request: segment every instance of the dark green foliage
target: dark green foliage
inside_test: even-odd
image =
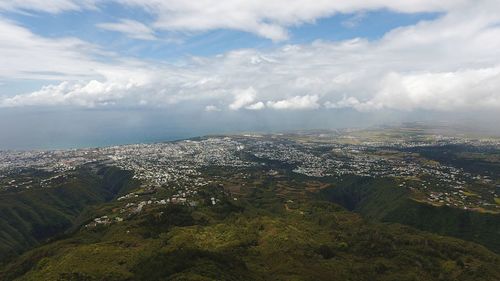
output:
[[[391,280],[415,280],[419,281],[446,280],[497,280],[500,276],[500,257],[477,245],[460,240],[423,233],[412,228],[396,225],[366,223],[359,216],[345,211],[330,203],[313,200],[307,203],[299,203],[296,211],[285,213],[265,215],[248,205],[244,211],[225,216],[222,220],[211,209],[195,210],[185,206],[175,205],[159,209],[165,216],[143,216],[122,225],[115,225],[99,233],[82,231],[70,238],[53,243],[31,251],[6,268],[0,275],[1,280],[12,280],[19,276],[23,280],[312,280],[350,280],[354,281]],[[146,237],[140,235],[142,230],[160,228],[157,235]],[[194,218],[200,216],[199,211],[209,218],[201,224]],[[132,233],[126,234],[124,229],[130,229]]]
[[[292,194],[293,198],[287,198],[285,193],[277,194],[277,184],[271,180],[265,180],[263,186],[252,190],[234,202],[220,187],[207,188],[202,192],[199,206],[173,205],[151,205],[141,213],[129,217],[123,222],[89,229],[83,228],[30,251],[15,259],[0,270],[0,280],[83,280],[128,280],[303,280],[398,281],[402,280],[431,281],[481,281],[500,280],[500,256],[479,245],[454,238],[440,236],[420,231],[408,226],[379,222],[386,220],[417,220],[420,215],[434,228],[446,222],[432,217],[433,210],[420,210],[419,205],[411,206],[409,202],[418,203],[409,199],[404,189],[396,189],[390,180],[351,177],[344,179],[342,184],[352,189],[335,187],[321,191],[321,198]],[[81,205],[96,201],[100,209],[109,210],[118,207],[118,202],[103,203],[110,193],[119,193],[129,185],[127,176],[101,170],[101,176],[84,178],[97,184],[102,188],[89,187],[91,194],[101,194]],[[79,207],[73,209],[55,195],[52,204],[61,203],[66,213],[56,208],[55,213],[22,212],[5,209],[6,215],[35,220],[38,215],[53,219],[66,218],[72,225],[81,212]],[[465,230],[478,219],[472,215],[461,215],[444,228],[449,230],[453,224]],[[324,199],[337,201],[360,213],[369,212],[369,221]],[[49,235],[51,230],[39,225],[40,235]],[[456,215],[444,210],[441,215],[448,219]],[[296,180],[290,189],[300,189],[300,181]],[[217,198],[217,205],[211,205],[211,200],[203,201],[212,197]],[[123,181],[123,187],[119,188],[114,183]],[[70,200],[78,200],[69,192]],[[16,228],[24,226],[20,219]]]
[[[192,212],[187,206],[181,205],[168,205],[158,210],[153,213],[150,213],[145,216],[140,224],[142,228],[142,232],[145,237],[157,237],[160,233],[167,232],[171,228],[177,226],[188,226],[193,225],[195,221],[191,214]]]
[[[124,189],[129,188],[131,173],[114,168],[101,168],[101,177],[83,169],[78,171],[77,175],[53,186],[12,193],[6,193],[0,194],[0,263],[10,257],[14,256],[27,249],[44,242],[48,239],[62,233],[71,227],[80,214],[89,206],[101,203],[113,198]]]
[[[133,270],[136,274],[136,280],[152,281],[161,280],[182,280],[181,276],[187,274],[200,276],[214,280],[251,280],[252,278],[244,262],[237,257],[221,253],[217,253],[195,249],[179,249],[168,253],[162,252],[155,253],[149,257],[139,262]]]
[[[473,158],[463,157],[469,154],[473,155],[478,154],[482,156],[494,156],[499,157],[500,151],[497,147],[481,147],[479,148],[474,146],[464,145],[448,145],[444,146],[418,147],[404,150],[410,152],[416,152],[429,159],[432,159],[441,163],[458,167],[475,174],[481,174],[490,176],[494,178],[500,178],[500,163],[497,161],[487,161],[481,157],[475,157]]]
[[[327,245],[322,244],[316,251],[316,253],[320,255],[325,259],[330,259],[334,257],[335,257],[335,252]]]
[[[494,251],[500,253],[500,215],[476,212],[443,206],[438,207],[418,202],[409,198],[409,194],[406,189],[397,187],[395,183],[388,179],[348,178],[342,185],[322,191],[321,197],[344,206],[348,209],[359,213],[369,220],[398,223],[409,225],[427,231],[439,234],[452,236],[482,244]]]
[[[500,253],[500,215],[496,214],[482,213],[447,207],[437,207],[420,203],[406,198],[402,206],[389,212],[383,217],[383,221],[392,222],[396,222],[408,225],[424,230],[444,235],[454,236],[459,238],[476,242],[484,245],[495,252]]]
[[[80,273],[61,273],[58,279],[58,281],[91,281],[96,280],[86,274]]]

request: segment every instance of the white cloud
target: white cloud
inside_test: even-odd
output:
[[[204,31],[218,29],[230,29],[248,32],[277,41],[288,39],[288,33],[287,28],[310,22],[340,13],[354,13],[375,10],[386,9],[398,12],[410,13],[421,12],[447,12],[462,8],[466,4],[484,1],[458,0],[407,0],[403,1],[385,0],[359,0],[343,1],[321,0],[312,1],[308,0],[210,0],[196,1],[174,0],[111,0],[107,1],[85,0],[0,0],[0,10],[17,11],[40,11],[52,13],[57,13],[70,10],[79,10],[92,8],[108,2],[114,2],[123,5],[141,8],[156,17],[154,28],[173,31]]]
[[[419,109],[439,111],[500,109],[500,94],[496,89],[500,89],[500,66],[491,68],[467,70],[461,70],[454,72],[409,74],[389,73],[381,81],[380,88],[373,97],[362,101],[355,97],[345,97],[337,102],[328,101],[324,103],[325,108],[335,109],[340,108],[353,108],[360,111],[369,111],[385,109],[392,109],[409,111]]]
[[[30,11],[40,11],[50,13],[58,13],[66,11],[72,11],[86,9],[94,9],[96,8],[95,4],[96,0],[0,0],[0,10],[11,11],[23,12]]]
[[[362,11],[384,9],[407,13],[420,12],[432,12],[441,11],[445,12],[461,6],[466,0],[444,0],[440,1],[428,0],[407,0],[403,1],[383,0],[373,0],[369,1],[363,0],[342,1],[320,0],[313,1],[307,0],[207,0],[201,1],[167,0],[163,1],[153,0],[123,0],[119,3],[141,7],[158,17],[154,26],[158,29],[188,31],[203,31],[223,28],[239,30],[253,33],[274,40],[283,40],[288,38],[287,27],[313,22],[318,19],[330,16],[339,13],[351,13]]]
[[[118,22],[114,23],[101,23],[97,25],[100,28],[107,30],[123,33],[129,37],[134,39],[145,40],[157,40],[155,33],[151,28],[138,21],[127,19],[122,19]]]
[[[500,61],[500,17],[497,13],[500,1],[391,1],[393,9],[407,11],[449,9],[448,13],[434,20],[395,29],[379,40],[371,41],[359,38],[338,42],[317,42],[301,45],[291,45],[260,51],[252,49],[236,50],[213,57],[194,57],[178,65],[153,64],[112,57],[112,62],[104,63],[94,57],[103,50],[75,38],[50,39],[35,35],[26,29],[4,20],[0,20],[0,76],[3,82],[9,79],[42,79],[67,80],[31,93],[0,98],[0,106],[127,106],[141,104],[145,106],[168,106],[185,102],[202,109],[206,104],[218,104],[220,109],[240,110],[281,109],[318,109],[322,103],[325,108],[353,108],[360,111],[385,109],[455,111],[490,109],[500,109],[499,75]],[[349,1],[344,10],[356,10],[352,3],[367,8],[358,1]],[[284,15],[277,25],[284,28],[291,22]],[[148,7],[156,14],[156,5],[164,6],[159,2]],[[183,10],[178,6],[172,5],[173,11]],[[383,1],[370,1],[376,7]],[[427,9],[419,3],[427,3]],[[277,14],[286,12],[279,10]]]
[[[75,83],[63,82],[57,85],[44,86],[41,90],[28,94],[5,98],[0,101],[0,107],[36,106],[38,105],[49,106],[69,106],[90,107],[114,105],[118,102],[121,102],[137,89],[144,85],[140,81],[131,79],[127,81],[111,80],[104,82],[100,82],[96,80],[92,80],[87,83]],[[144,104],[148,101],[141,99],[138,104]]]
[[[337,102],[326,101],[324,104],[324,107],[330,109],[353,108],[357,108],[360,104],[359,100],[357,98],[353,97],[345,97],[344,95],[343,99]]]
[[[258,102],[256,103],[255,103],[245,107],[246,109],[251,110],[261,110],[265,108],[265,104],[262,102]]]
[[[274,109],[281,110],[297,110],[312,109],[316,109],[320,107],[318,103],[319,97],[315,95],[307,95],[303,96],[296,96],[288,99],[277,101],[267,101],[267,107]]]
[[[239,91],[235,94],[234,101],[228,107],[232,110],[238,110],[242,108],[247,105],[252,104],[250,103],[254,102],[256,96],[256,92],[254,88],[252,87],[251,87],[245,90]]]
[[[375,96],[367,102],[355,106],[368,109],[376,108],[374,109],[386,108],[406,110],[422,109],[442,111],[446,111],[466,109],[477,109],[475,110],[500,108],[500,70],[500,66],[491,68],[467,70],[460,70],[455,72],[414,74],[404,75],[396,73],[388,74],[383,80],[381,84],[381,88]]]
[[[67,79],[82,79],[92,77],[96,77],[95,69],[107,67],[91,57],[103,51],[97,47],[76,38],[66,38],[50,39],[39,36],[26,29],[15,24],[0,17],[0,66],[0,78],[7,79],[40,79],[47,80],[52,79],[56,80]]]

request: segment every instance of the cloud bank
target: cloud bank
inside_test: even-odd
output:
[[[224,28],[246,31],[277,41],[287,39],[288,27],[316,20],[337,13],[350,13],[383,8],[406,13],[421,12],[443,12],[437,19],[395,29],[378,40],[370,41],[360,38],[337,42],[318,41],[308,44],[283,46],[268,50],[245,49],[232,51],[212,57],[193,57],[178,65],[153,63],[118,56],[76,38],[47,38],[37,35],[13,22],[0,18],[0,65],[0,79],[36,79],[57,81],[34,92],[16,95],[0,94],[0,107],[47,106],[108,107],[166,107],[182,104],[217,114],[218,111],[301,110],[352,108],[359,111],[377,111],[386,109],[406,111],[419,110],[449,111],[500,110],[500,27],[499,2],[492,0],[468,1],[464,0],[442,1],[281,1],[145,1],[123,0],[122,4],[144,9],[156,17],[151,26],[129,20],[100,24],[101,28],[122,32],[139,39],[154,39],[154,29],[167,30],[201,31]],[[37,10],[53,13],[82,9],[99,8],[99,4],[88,1],[83,5],[75,1],[45,1],[34,1],[0,1],[0,10],[30,11]]]

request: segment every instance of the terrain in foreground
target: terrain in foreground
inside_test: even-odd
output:
[[[367,131],[304,132],[296,134],[217,136],[161,144],[120,146],[107,148],[40,152],[2,152],[0,171],[0,257],[3,262],[0,280],[500,280],[500,203],[499,198],[500,152],[498,139],[440,134],[430,128],[411,126],[404,128],[389,128]]]

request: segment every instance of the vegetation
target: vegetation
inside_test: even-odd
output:
[[[62,234],[76,224],[84,211],[90,206],[105,202],[113,198],[123,190],[129,188],[131,173],[114,168],[103,168],[96,174],[87,169],[80,170],[63,182],[50,187],[27,190],[21,192],[0,194],[0,262],[13,257],[23,251],[45,242],[50,238]]]
[[[486,175],[494,178],[498,178],[500,174],[500,152],[497,147],[485,148],[486,147],[477,148],[473,146],[461,145],[446,145],[448,146],[432,147],[434,146],[426,147],[421,147],[408,149],[408,151],[417,152],[421,155],[429,159],[432,159],[445,164],[452,164],[469,172]]]
[[[398,187],[396,183],[389,179],[377,179],[349,177],[344,180],[342,184],[322,191],[321,197],[339,204],[350,210],[360,213],[368,220],[405,224],[423,230],[443,235],[452,236],[481,244],[500,254],[500,215],[458,209],[445,206],[438,207],[416,201],[411,198],[408,190]]]
[[[88,229],[84,228],[70,236],[37,248],[28,252],[5,267],[0,274],[0,280],[348,280],[498,280],[500,276],[500,257],[481,246],[460,240],[422,232],[409,227],[392,224],[368,223],[358,215],[329,202],[311,198],[284,202],[277,198],[271,187],[264,192],[250,193],[239,201],[226,200],[215,206],[204,204],[197,207],[170,205],[160,207],[119,224]],[[102,208],[113,207],[111,202]]]
[[[0,268],[0,280],[109,280],[332,280],[368,281],[469,280],[500,280],[500,215],[435,205],[419,201],[418,191],[400,186],[397,178],[349,176],[317,178],[292,172],[295,165],[257,157],[241,152],[243,158],[265,163],[265,167],[232,168],[206,167],[202,171],[207,183],[188,201],[157,204],[160,199],[171,198],[174,194],[168,186],[152,188],[146,184],[140,187],[131,179],[131,173],[114,168],[89,166],[71,173],[69,177],[46,188],[0,193],[0,258],[4,262]],[[434,152],[432,147],[413,149],[414,154],[427,155],[424,161],[455,161],[468,171],[475,171],[478,160],[492,180],[497,174],[497,155],[476,154],[473,150],[450,146],[443,149],[450,157]],[[381,151],[385,157],[397,158],[404,157],[398,151]],[[482,193],[480,185],[463,192],[468,196]],[[97,224],[95,218],[109,218],[109,223]],[[124,207],[130,203],[128,195],[134,196],[132,207]],[[498,204],[498,197],[493,197],[492,202]],[[123,195],[122,200],[112,200]]]

